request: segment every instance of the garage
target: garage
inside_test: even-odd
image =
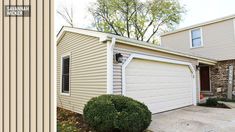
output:
[[[194,81],[193,70],[189,64],[182,62],[166,59],[153,57],[143,56],[132,56],[127,61],[123,68],[124,72],[124,89],[123,93],[127,96],[135,99],[146,104],[148,106],[152,113],[156,113],[174,109],[194,104]]]

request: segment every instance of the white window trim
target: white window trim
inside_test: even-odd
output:
[[[71,57],[71,53],[69,52],[70,53],[66,53],[61,56],[61,73],[60,77],[61,75],[60,82],[60,93],[61,95],[70,96],[71,94],[71,86],[70,88],[71,84],[71,59],[72,61]],[[62,90],[62,78],[63,64],[63,58],[66,57],[69,56],[70,60],[69,65],[69,92],[67,93],[63,93]]]
[[[204,46],[203,39],[203,34],[201,26],[200,28],[195,28],[190,30],[189,31],[190,45],[190,47],[191,49],[200,48]],[[193,47],[192,44],[192,32],[193,30],[197,30],[198,29],[200,30],[201,40],[201,46]]]
[[[126,96],[126,78],[125,71],[128,64],[135,58],[149,60],[163,62],[174,64],[176,64],[185,65],[189,67],[192,73],[193,79],[193,91],[192,95],[193,97],[193,105],[197,105],[197,92],[196,87],[197,89],[196,81],[197,77],[196,76],[196,72],[191,63],[175,60],[164,58],[154,56],[150,56],[141,54],[131,54],[130,56],[125,62],[122,66],[122,95]]]

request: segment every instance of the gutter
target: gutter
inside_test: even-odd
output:
[[[113,50],[116,43],[116,38],[114,37],[112,37],[111,42],[106,40],[108,40],[108,36],[106,39],[102,39],[108,41],[106,42],[107,44],[107,94],[113,94]]]

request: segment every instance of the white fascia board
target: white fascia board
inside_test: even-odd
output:
[[[140,41],[133,39],[128,38],[115,35],[99,32],[90,30],[75,28],[67,27],[63,27],[57,36],[57,45],[65,33],[66,32],[71,32],[78,33],[82,34],[99,38],[99,41],[104,42],[109,41],[107,40],[112,40],[112,38],[116,38],[116,42],[118,42],[134,46],[144,48],[153,50],[167,53],[180,56],[196,59],[207,62],[215,64],[216,63],[217,63],[216,61],[209,59],[195,56],[187,54],[186,54],[179,52],[169,50],[161,48],[162,47],[155,47],[151,46],[151,44],[146,42]]]
[[[216,64],[217,62],[217,61],[205,58],[194,56],[195,55],[186,54],[178,52],[165,49],[158,47],[154,47],[149,45],[148,43],[140,41],[129,39],[125,39],[120,37],[118,38],[117,38],[116,42],[118,42],[134,46],[144,48],[153,50],[157,51],[171,54],[180,56],[190,58],[199,60],[213,64]]]
[[[70,32],[77,33],[81,34],[95,37],[100,38],[100,42],[101,40],[102,42],[108,40],[108,35],[105,33],[100,32],[96,31],[89,30],[76,28],[68,27],[62,27],[62,28],[58,34],[57,37],[57,45],[65,33],[66,32]]]
[[[175,60],[164,58],[159,57],[151,56],[140,54],[131,54],[130,56],[125,62],[122,66],[122,95],[126,96],[126,84],[125,71],[128,64],[135,58],[147,60],[149,60],[168,63],[174,64],[185,65],[189,67],[192,73],[193,79],[193,104],[196,105],[197,105],[197,99],[196,94],[197,96],[196,89],[197,88],[196,81],[196,72],[191,63]]]
[[[207,61],[202,60],[198,60],[199,63],[201,63],[209,65],[216,65],[216,63],[214,63]]]
[[[220,18],[216,19],[201,23],[193,25],[183,28],[179,29],[169,32],[163,33],[165,34],[160,35],[160,37],[162,37],[173,34],[184,31],[189,30],[195,28],[204,26],[209,25],[223,21],[229,20],[230,19],[234,19],[235,18],[235,14],[229,16],[227,16]]]

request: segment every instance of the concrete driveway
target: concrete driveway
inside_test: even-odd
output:
[[[191,107],[187,107],[167,112],[157,114],[153,115],[152,120],[152,122],[149,128],[149,130],[151,130],[155,132],[231,132],[235,131],[235,109],[210,108],[197,106],[189,106]]]

